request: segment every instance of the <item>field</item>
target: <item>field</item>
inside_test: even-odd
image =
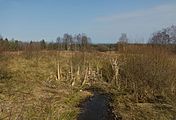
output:
[[[0,120],[176,120],[176,0],[114,0],[32,0],[0,0],[0,102]]]
[[[60,51],[53,51],[7,52],[1,53],[0,58],[0,119],[5,120],[72,120],[77,119],[81,111],[79,106],[81,102],[90,97],[94,94],[86,89],[92,88],[95,89],[103,89],[105,93],[109,94],[112,100],[109,104],[111,105],[112,111],[118,119],[129,120],[147,120],[151,119],[158,120],[171,120],[176,118],[176,73],[176,55],[160,48],[140,48],[140,53],[139,50],[128,52],[130,51],[120,52],[82,52]]]

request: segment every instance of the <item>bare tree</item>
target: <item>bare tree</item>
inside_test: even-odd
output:
[[[125,42],[125,44],[129,42],[128,41],[127,34],[126,33],[122,33],[120,38],[119,39],[119,43],[123,44],[122,43],[124,44]]]
[[[82,50],[84,50],[84,51],[88,49],[90,41],[90,39],[86,34],[82,34],[81,45],[82,43]]]
[[[3,40],[3,38],[1,34],[0,36],[0,40]]]
[[[156,33],[154,33],[152,37],[149,42],[149,43],[154,44],[162,44],[162,45],[166,44],[170,44],[171,40],[170,42],[170,37],[168,33],[167,35],[166,28],[164,31],[160,31]]]
[[[163,29],[155,33],[154,32],[150,40],[149,39],[149,43],[154,44],[160,44],[165,45],[172,44],[176,44],[176,26],[173,25],[173,26]]]
[[[66,34],[64,34],[63,38],[63,42],[65,49],[66,50],[70,50],[71,49],[72,39],[73,38],[72,35]]]
[[[62,42],[63,42],[61,37],[57,37],[56,42],[58,46],[58,49],[59,51],[62,50]]]
[[[3,38],[0,34],[0,47],[1,45],[0,50],[0,54],[3,50],[3,46],[2,48],[3,44]]]
[[[77,38],[77,43],[79,47],[79,49],[81,49],[81,45],[82,41],[81,43],[82,39],[82,35],[80,34],[78,34],[76,38]]]
[[[172,26],[167,28],[166,30],[167,32],[170,37],[170,41],[172,44],[176,44],[176,26],[172,25]]]
[[[119,39],[118,44],[117,42],[118,47],[118,51],[122,51],[121,52],[126,50],[126,45],[128,42],[127,34],[126,33],[122,33],[120,38]]]

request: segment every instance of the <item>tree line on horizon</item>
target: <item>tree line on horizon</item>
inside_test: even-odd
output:
[[[128,38],[126,33],[122,33],[117,43],[111,44],[92,44],[91,40],[92,39],[85,34],[72,35],[67,33],[62,36],[64,37],[57,37],[55,41],[49,42],[48,42],[43,39],[40,41],[35,41],[25,42],[17,40],[14,39],[10,40],[7,38],[2,38],[4,37],[0,36],[0,52],[5,51],[15,51],[34,50],[47,50],[74,51],[79,51],[86,50],[88,51],[93,49],[99,51],[103,52],[106,51],[112,51],[117,50],[117,51],[121,49],[124,50],[124,46],[125,46],[130,43],[128,42],[129,38]],[[148,41],[147,43],[151,45],[174,45],[175,47],[176,43],[176,26],[174,25],[170,26],[172,27],[168,27],[156,32],[152,34],[152,36]],[[174,49],[175,49],[176,52],[176,46]],[[133,43],[136,44],[138,43]]]
[[[80,34],[73,36],[67,33],[62,36],[64,37],[57,37],[57,38],[55,42],[48,42],[43,39],[40,41],[33,41],[25,42],[13,39],[12,40],[8,40],[8,38],[6,38],[4,39],[1,35],[0,38],[0,51],[21,51],[30,49],[37,50],[67,50],[65,51],[74,50],[80,50],[87,49],[91,42],[90,36],[89,38],[86,34]]]

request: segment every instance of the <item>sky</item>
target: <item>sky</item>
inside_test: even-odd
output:
[[[113,43],[117,42],[121,34],[122,33],[126,33],[131,43],[132,42],[145,42],[151,37],[152,33],[172,25],[176,25],[176,0],[0,0],[0,35],[9,39],[13,39],[12,38],[23,41],[29,41],[33,40],[38,41],[44,39],[48,41],[55,41],[58,36],[63,36],[64,33],[74,34],[85,33],[91,38],[93,43]]]

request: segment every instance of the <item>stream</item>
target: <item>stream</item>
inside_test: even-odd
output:
[[[95,91],[93,91],[93,96],[87,99],[82,103],[81,102],[80,108],[81,106],[81,114],[80,112],[78,119],[76,120],[118,120],[114,117],[116,116],[112,113],[112,109],[109,104],[110,104],[110,96],[107,94],[101,92]]]

